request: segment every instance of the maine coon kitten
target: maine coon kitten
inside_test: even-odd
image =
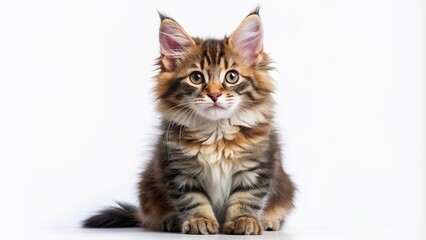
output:
[[[158,63],[160,68],[155,89],[158,104],[157,108],[163,117],[162,126],[162,133],[156,145],[155,153],[142,175],[139,185],[140,208],[121,203],[116,207],[109,208],[84,221],[84,227],[120,227],[141,226],[164,231],[197,234],[214,234],[220,231],[229,234],[261,234],[262,230],[279,230],[286,216],[293,207],[294,186],[282,167],[280,147],[276,131],[272,123],[274,102],[271,95],[274,90],[274,84],[267,72],[271,69],[269,56],[263,52],[263,30],[257,9],[248,15],[231,35],[222,39],[206,39],[192,38],[175,20],[161,15],[160,37],[161,56]]]

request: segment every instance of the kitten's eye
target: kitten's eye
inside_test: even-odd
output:
[[[189,77],[192,83],[197,84],[202,84],[204,81],[204,77],[203,73],[202,73],[198,71],[195,71],[191,73]]]
[[[239,79],[239,75],[236,71],[232,70],[231,70],[227,72],[225,76],[225,79],[228,83],[233,84],[237,83]]]

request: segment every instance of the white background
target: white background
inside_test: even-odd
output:
[[[154,60],[159,54],[157,9],[173,17],[191,34],[204,37],[221,37],[232,32],[247,14],[260,2],[265,32],[265,49],[275,61],[277,71],[271,72],[280,88],[277,94],[277,123],[283,136],[285,167],[298,185],[296,208],[283,231],[262,236],[267,239],[423,239],[425,235],[425,64],[425,2],[418,0],[356,0],[216,1],[91,1],[0,1],[0,224],[1,234],[13,239],[158,239],[184,237],[180,235],[147,232],[139,229],[109,230],[90,230],[78,228],[80,221],[101,207],[111,204],[116,200],[136,203],[136,185],[139,173],[149,158],[159,120],[153,109]]]

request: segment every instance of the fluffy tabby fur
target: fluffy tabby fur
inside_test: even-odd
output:
[[[120,203],[118,207],[109,208],[84,221],[83,227],[119,227],[140,226],[162,231],[198,234],[214,234],[220,232],[231,234],[261,234],[262,230],[279,230],[292,207],[295,188],[289,177],[283,169],[280,146],[277,133],[273,124],[273,110],[274,102],[271,94],[274,90],[273,81],[268,73],[272,68],[270,58],[263,51],[263,30],[257,9],[248,15],[231,36],[223,39],[207,39],[193,38],[173,19],[161,15],[160,38],[161,56],[158,63],[159,69],[155,91],[157,98],[157,108],[163,118],[161,135],[157,142],[154,155],[142,175],[139,184],[139,208]]]

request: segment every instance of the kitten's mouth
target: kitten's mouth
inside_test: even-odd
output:
[[[213,103],[208,104],[210,105],[204,105],[204,107],[203,108],[199,108],[199,112],[198,113],[203,117],[210,120],[216,120],[229,118],[233,111],[233,107],[225,103],[221,103],[215,102]]]
[[[206,108],[209,110],[212,109],[210,110],[219,109],[226,109],[226,108],[216,103],[215,103],[210,106]]]

